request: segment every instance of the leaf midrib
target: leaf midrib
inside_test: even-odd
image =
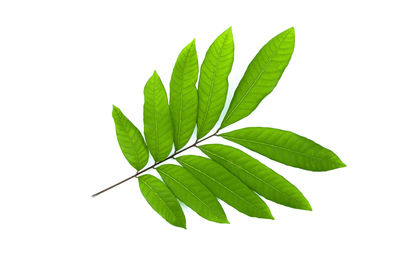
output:
[[[277,48],[274,52],[273,55],[271,55],[265,64],[262,70],[254,81],[247,89],[244,96],[240,99],[238,104],[234,107],[233,107],[232,111],[228,114],[227,115],[226,121],[228,121],[232,115],[233,113],[237,108],[244,100],[254,87],[256,83],[257,83],[261,76],[265,71],[266,69],[266,65],[270,63],[272,59],[280,48],[282,43],[286,38],[289,33],[288,31],[286,34],[279,43],[278,47]]]
[[[186,190],[187,191],[196,198],[203,204],[211,211],[212,211],[212,209],[208,204],[203,201],[196,195],[191,191],[190,191],[188,187],[179,181],[174,178],[174,177],[159,169],[157,169],[161,172],[166,175],[173,180],[185,188]],[[214,216],[215,216],[220,219],[215,213]]]
[[[141,161],[140,157],[139,157],[138,153],[134,153],[135,151],[135,143],[137,143],[138,142],[134,140],[137,138],[130,138],[129,131],[130,131],[129,127],[134,126],[132,127],[133,135],[134,136],[138,134],[135,131],[135,126],[131,125],[129,119],[124,116],[121,111],[117,111],[116,114],[118,117],[121,126],[125,136],[126,136],[128,140],[132,140],[132,143],[128,142],[124,142],[125,144],[127,143],[132,150],[129,154],[134,159],[128,159],[128,163],[129,161],[131,165],[138,165],[135,163],[140,163]]]
[[[329,158],[322,158],[310,155],[305,154],[307,153],[297,151],[292,149],[281,146],[261,142],[247,139],[229,136],[227,134],[226,137],[230,139],[242,141],[246,141],[252,143],[259,144],[276,148],[284,150],[297,154],[299,154],[307,158],[309,158],[324,162],[324,161],[329,160],[331,159]]]
[[[155,154],[158,159],[159,157],[159,140],[158,127],[157,114],[156,99],[157,99],[156,94],[156,85],[155,78],[153,78],[153,98],[154,96],[153,103],[154,112],[155,132]]]
[[[187,60],[189,56],[189,53],[192,48],[193,44],[189,47],[189,48],[185,56],[184,57],[183,63],[181,83],[180,90],[180,102],[179,115],[179,119],[177,133],[177,138],[176,142],[179,147],[180,144],[180,135],[182,120],[183,99],[183,88],[186,64],[187,64]]]
[[[211,81],[210,92],[208,96],[208,100],[207,104],[206,111],[201,124],[199,124],[199,128],[202,127],[201,129],[204,128],[204,124],[207,118],[208,113],[210,104],[211,104],[211,96],[214,88],[215,78],[216,73],[219,65],[222,52],[223,49],[228,36],[228,34],[226,34],[221,47],[218,54],[218,59],[213,72],[213,76]]]
[[[231,190],[223,184],[217,180],[216,180],[212,177],[202,171],[187,163],[182,163],[189,166],[199,172],[203,174],[211,179],[215,182],[221,185],[221,186],[229,191],[252,206],[256,207],[260,207],[258,205],[254,205],[254,203],[249,202],[249,201],[241,196],[235,192]]]
[[[151,188],[151,191],[155,193],[155,194],[167,208],[175,219],[175,221],[174,221],[175,223],[178,218],[175,214],[171,209],[161,197],[157,191],[153,190],[153,189],[147,182],[142,180],[143,184],[145,184],[150,190]]]
[[[290,198],[290,199],[294,199],[292,197],[285,192],[282,191],[276,188],[276,187],[265,181],[256,176],[245,169],[244,169],[239,165],[238,165],[231,161],[216,154],[211,152],[210,151],[206,149],[209,153],[224,160],[225,160],[233,165],[238,167],[239,168],[252,176],[263,183],[268,185],[278,192],[283,194]]]

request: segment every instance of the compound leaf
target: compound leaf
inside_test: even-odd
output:
[[[151,77],[147,82],[144,89],[144,100],[145,98],[143,115],[144,119],[144,133],[149,150],[156,162],[164,160],[168,156],[171,151],[173,142],[173,133],[168,104],[168,99],[164,87],[160,78],[155,71]]]
[[[326,171],[346,166],[335,153],[328,149],[323,147],[315,142],[304,137],[291,132],[278,129],[263,127],[248,127],[219,135],[224,138],[237,143],[247,148],[263,155],[271,159],[293,167],[314,171]]]
[[[182,167],[180,166],[170,164],[166,164],[156,168],[156,169],[164,181],[171,190],[180,200],[205,219],[220,223],[229,223],[223,210],[220,204],[214,195],[200,182],[190,173]]]
[[[155,177],[146,173],[145,175],[139,177],[139,186],[141,191],[143,195],[146,200],[154,210],[168,222],[175,226],[181,227],[186,229],[186,222],[184,214],[180,205],[177,199],[164,183]]]
[[[201,182],[216,196],[239,211],[253,217],[266,218],[273,219],[272,215],[268,207],[259,196],[252,191],[235,176],[213,160],[199,156],[187,155],[189,156],[182,156],[175,159],[195,177]]]
[[[114,120],[118,142],[121,149],[125,157],[128,161],[136,170],[140,170],[146,165],[148,161],[149,155],[148,149],[142,136],[140,132],[129,120],[121,111],[118,107],[114,106],[113,107],[112,115]]]
[[[228,89],[228,77],[232,67],[234,56],[234,45],[232,33],[232,29],[230,27],[216,39],[207,51],[205,58],[201,66],[198,91],[199,97],[199,103],[197,123],[197,139],[204,137],[216,124],[224,107]]]
[[[237,176],[252,189],[261,195],[270,200],[283,205],[294,208],[307,210],[311,210],[310,204],[300,191],[293,185],[280,175],[275,172],[247,154],[238,149],[229,146],[217,144],[201,145],[200,147],[201,151],[231,172]]]
[[[196,124],[198,103],[198,96],[196,87],[196,83],[198,78],[198,62],[195,44],[195,40],[194,40],[185,47],[179,55],[175,65],[173,71],[170,83],[170,109],[174,133],[174,142],[176,151],[182,148],[189,140],[192,135]]]
[[[295,41],[295,35],[294,28],[290,28],[271,39],[258,53],[249,65],[235,92],[227,112],[222,123],[221,128],[223,128],[247,116],[256,109],[259,104],[275,87],[288,64],[293,53]]]

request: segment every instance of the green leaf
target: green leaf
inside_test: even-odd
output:
[[[261,198],[252,191],[235,176],[228,171],[223,167],[214,161],[204,157],[187,155],[189,156],[182,156],[175,159],[195,177],[201,182],[216,196],[239,211],[253,217],[266,218],[273,219],[272,215],[267,205],[263,202]]]
[[[237,143],[247,148],[263,155],[269,158],[290,166],[313,171],[326,171],[346,166],[335,153],[328,149],[321,146],[313,141],[292,132],[271,128],[262,127],[249,127],[222,134],[219,136]]]
[[[179,55],[175,65],[173,71],[170,83],[170,109],[174,133],[174,142],[176,151],[182,148],[189,140],[192,135],[196,124],[198,103],[198,96],[196,87],[196,83],[198,78],[198,62],[195,44],[195,40],[194,40],[185,47]]]
[[[199,82],[199,109],[197,121],[198,126],[197,133],[197,139],[204,137],[216,124],[224,107],[228,89],[228,77],[232,68],[234,56],[234,45],[232,33],[232,29],[230,27],[218,37],[209,48],[201,67]]]
[[[168,157],[169,153],[171,152],[173,141],[173,133],[166,92],[161,80],[155,70],[152,76],[147,82],[144,89],[144,97],[145,99],[143,117],[144,115],[144,134],[150,151],[153,157],[156,162],[161,161]]]
[[[227,112],[221,125],[221,129],[243,118],[247,117],[250,113],[254,111],[259,104],[275,87],[288,64],[293,53],[295,41],[295,35],[294,28],[290,28],[271,39],[258,53],[249,65],[235,92]]]
[[[128,161],[136,170],[140,170],[147,164],[149,156],[148,149],[142,136],[140,132],[125,116],[118,107],[114,106],[113,107],[112,115],[114,120],[118,142],[123,153],[125,157]]]
[[[186,222],[184,214],[180,205],[176,198],[164,183],[152,175],[146,174],[138,178],[139,182],[139,186],[142,193],[145,199],[156,212],[163,217],[166,221],[175,226],[181,227],[186,229]]]
[[[208,220],[220,223],[229,223],[224,212],[224,211],[216,198],[204,185],[195,178],[186,170],[182,167],[170,164],[166,164],[156,168],[156,169],[163,179],[166,184],[179,199],[202,217]]]
[[[213,144],[209,145],[204,145],[199,147],[205,154],[223,166],[232,173],[239,177],[242,181],[255,191],[266,198],[277,203],[290,207],[307,210],[311,210],[310,204],[300,191],[293,185],[281,176],[255,159],[238,149],[229,146],[217,144]]]

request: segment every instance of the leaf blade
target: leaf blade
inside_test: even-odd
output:
[[[216,196],[239,211],[252,217],[274,219],[268,207],[260,197],[259,197],[236,177],[216,162],[207,158],[189,155],[190,156],[182,156],[175,159],[195,177],[201,182]]]
[[[145,174],[138,178],[139,182],[139,186],[142,194],[151,207],[162,217],[168,222],[173,225],[179,227],[186,228],[186,220],[184,214],[180,205],[178,201],[173,194],[164,183],[155,177],[149,174]]]
[[[290,166],[312,171],[326,171],[346,166],[335,153],[328,149],[323,147],[311,140],[291,132],[273,128],[263,127],[249,127],[222,134],[220,134],[221,137],[239,144],[247,148],[271,159]]]
[[[174,134],[174,142],[176,151],[182,148],[189,140],[195,128],[197,118],[198,96],[196,85],[198,77],[198,62],[195,44],[195,40],[194,40],[185,47],[179,55],[173,70],[170,83],[170,110]]]
[[[199,95],[199,102],[197,123],[198,127],[197,134],[197,139],[204,137],[216,124],[220,116],[225,104],[228,88],[228,77],[232,68],[234,56],[234,45],[231,26],[219,36],[215,40],[207,51],[205,58],[201,66],[198,91]]]
[[[252,189],[266,198],[279,204],[298,209],[311,210],[311,207],[308,201],[298,189],[284,178],[257,160],[238,149],[229,146],[216,144],[198,146],[201,150],[201,151],[241,179],[243,183],[247,184]]]
[[[215,197],[207,188],[182,167],[180,166],[169,164],[165,164],[156,168],[156,169],[172,192],[184,203],[202,217],[208,220],[220,223],[229,223],[223,210],[217,199]]]
[[[121,111],[118,107],[114,106],[113,107],[112,115],[114,120],[118,142],[121,149],[125,157],[128,161],[135,169],[139,171],[141,169],[147,164],[149,156],[148,149],[145,143],[142,135],[138,129],[129,120]]]
[[[290,60],[294,49],[294,41],[295,39],[294,28],[289,28],[289,29],[279,34],[270,40],[257,54],[248,67],[235,92],[227,112],[221,125],[221,129],[226,127],[231,124],[250,115],[257,107],[262,100],[274,89]]]
[[[168,156],[171,151],[173,143],[173,134],[167,95],[161,80],[155,70],[153,74],[146,84],[144,90],[144,96],[145,100],[143,108],[144,133],[147,144],[151,154],[156,162],[164,160]]]

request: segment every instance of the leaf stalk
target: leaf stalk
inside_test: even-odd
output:
[[[91,196],[95,197],[113,188],[130,180],[139,176],[139,175],[144,173],[154,168],[168,160],[174,158],[179,154],[193,147],[197,147],[198,144],[212,137],[217,135],[220,129],[219,128],[216,132],[209,136],[199,140],[196,140],[193,144],[175,152],[171,155],[164,159],[164,160],[156,162],[152,165],[146,168],[139,171],[135,174],[123,180],[96,193]]]

